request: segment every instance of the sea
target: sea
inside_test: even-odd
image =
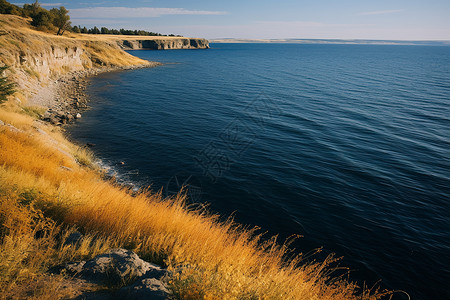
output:
[[[204,207],[224,220],[231,218],[249,228],[257,227],[268,238],[276,234],[280,243],[294,239],[290,247],[310,260],[320,260],[332,253],[341,258],[337,266],[350,270],[349,279],[369,288],[375,286],[396,291],[394,299],[450,299],[450,46],[287,44],[214,43],[207,50],[129,51],[132,55],[164,64],[158,67],[107,73],[92,78],[87,92],[91,99],[90,108],[68,131],[73,140],[90,145],[105,167],[122,182],[137,189],[147,187],[168,197],[174,196],[184,186],[190,205]]]

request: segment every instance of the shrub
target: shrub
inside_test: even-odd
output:
[[[3,14],[7,14],[20,15],[21,13],[21,8],[17,7],[17,6],[10,3],[4,0],[0,0],[0,13]]]
[[[32,15],[32,20],[31,25],[35,26],[36,27],[43,27],[48,28],[51,26],[52,22],[52,16],[49,12],[45,10],[42,10],[37,13]]]
[[[0,104],[7,100],[7,96],[12,95],[15,91],[14,87],[14,83],[10,82],[7,77],[3,76],[4,71],[9,67],[7,66],[2,66],[4,67],[0,67]]]

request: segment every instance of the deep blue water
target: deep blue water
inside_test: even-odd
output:
[[[88,91],[92,98],[91,108],[69,131],[76,140],[97,144],[93,150],[124,178],[171,193],[184,182],[191,185],[191,202],[210,203],[210,210],[225,216],[233,214],[237,222],[259,226],[270,234],[280,234],[281,240],[295,233],[303,236],[293,245],[303,254],[320,247],[344,257],[340,265],[352,268],[351,278],[371,285],[380,279],[382,288],[407,291],[413,299],[450,299],[450,203],[450,47],[405,46],[258,44],[213,44],[210,50],[132,51],[133,55],[167,64],[161,67],[104,74],[93,78]],[[408,299],[398,293],[394,299]]]

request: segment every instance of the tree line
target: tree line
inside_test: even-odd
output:
[[[0,14],[9,14],[18,15],[24,17],[28,17],[32,19],[31,24],[32,25],[41,30],[57,30],[57,35],[63,35],[66,30],[74,33],[97,34],[131,35],[144,36],[175,36],[174,34],[166,35],[158,33],[141,30],[117,29],[109,29],[105,27],[98,28],[98,27],[89,28],[78,26],[72,26],[70,19],[69,12],[65,7],[53,8],[49,10],[44,9],[37,0],[31,4],[25,4],[21,7],[10,3],[5,0],[0,0]]]
[[[73,26],[72,31],[76,33],[93,34],[102,34],[123,35],[127,35],[148,36],[175,36],[174,34],[166,35],[164,35],[160,33],[152,32],[141,30],[120,29],[110,29],[106,27],[101,27],[100,29],[96,26],[92,28],[83,27],[79,26]]]

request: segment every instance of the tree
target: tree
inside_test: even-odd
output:
[[[45,27],[49,28],[52,23],[52,15],[46,10],[42,10],[37,13],[33,15],[32,16],[32,20],[31,25],[37,27]]]
[[[73,26],[72,28],[72,32],[77,33],[81,33],[81,30],[79,26]]]
[[[12,4],[4,0],[0,0],[0,14],[7,14],[20,15],[21,13],[21,9],[15,5]]]
[[[53,17],[53,25],[57,27],[58,29],[57,35],[63,35],[65,30],[70,24],[69,19],[70,21],[70,17],[68,14],[69,11],[64,7],[62,5],[59,9],[55,8],[51,8],[50,12]]]
[[[25,17],[32,17],[37,15],[42,9],[38,1],[37,0],[32,4],[24,4],[23,6],[22,15]]]
[[[15,92],[14,85],[13,83],[9,82],[9,80],[3,74],[6,69],[8,69],[8,66],[4,66],[0,67],[0,103],[1,103],[7,100],[7,96],[11,95]]]
[[[109,34],[110,33],[108,28],[104,27],[101,27],[101,34]]]

